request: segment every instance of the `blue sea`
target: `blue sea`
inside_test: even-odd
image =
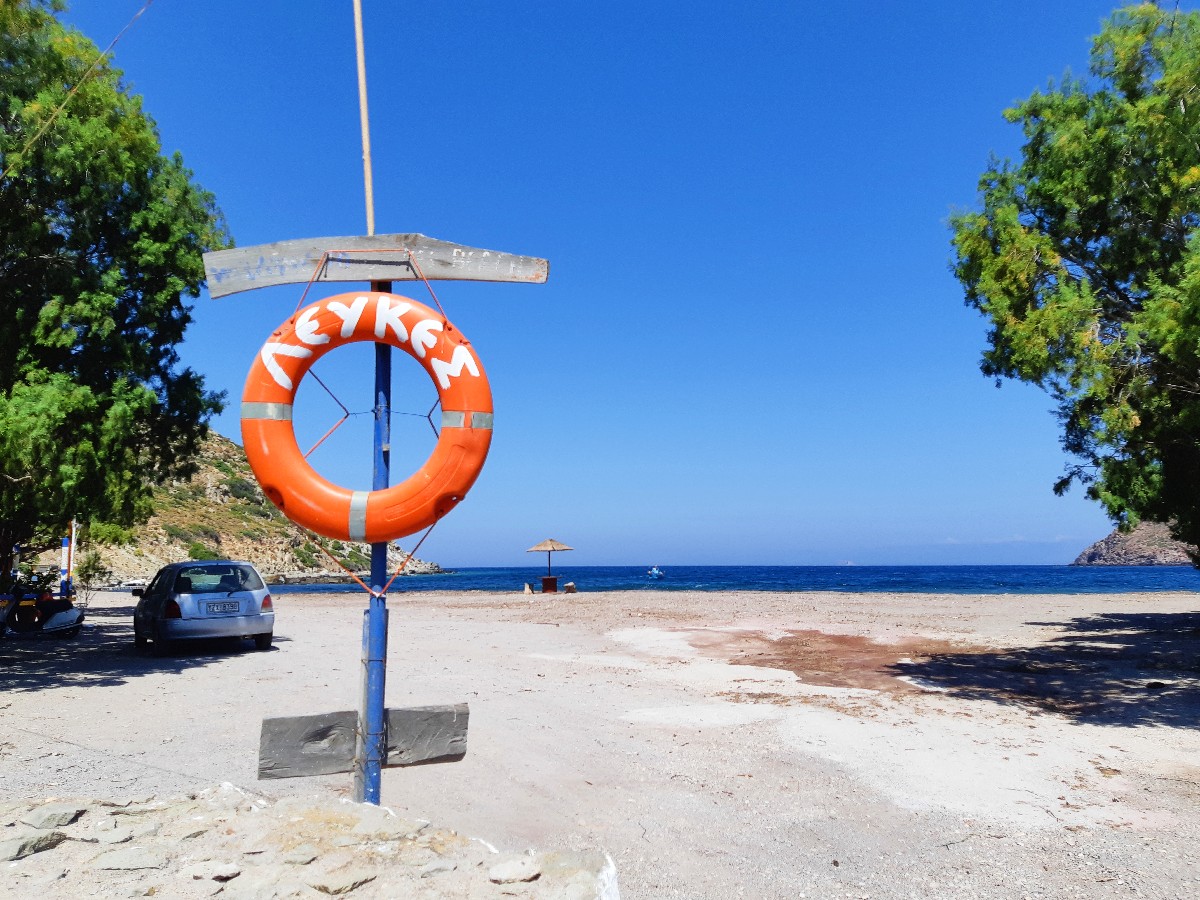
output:
[[[648,590],[665,591],[818,591],[997,594],[1024,593],[1060,594],[1200,591],[1200,570],[1187,566],[1109,567],[1028,566],[662,566],[663,578],[649,579],[646,568],[626,566],[564,566],[553,570],[560,586],[573,581],[580,591]],[[539,591],[545,567],[513,567],[505,568],[465,568],[434,575],[404,576],[395,580],[390,593],[430,591],[481,591],[520,592],[526,582]],[[352,584],[278,585],[271,588],[276,593],[362,592],[360,585]]]

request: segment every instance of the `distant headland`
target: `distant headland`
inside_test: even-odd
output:
[[[1071,565],[1086,566],[1143,566],[1166,565],[1192,565],[1188,552],[1192,547],[1172,538],[1167,526],[1159,523],[1143,522],[1126,534],[1116,530],[1106,537],[1085,549]]]

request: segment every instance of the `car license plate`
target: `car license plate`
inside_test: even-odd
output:
[[[207,605],[207,613],[216,613],[237,612],[240,606],[238,602],[209,602]]]

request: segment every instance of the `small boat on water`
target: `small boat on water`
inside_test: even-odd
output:
[[[652,566],[650,570],[647,573],[647,577],[651,579],[660,579],[664,577],[665,573],[656,566]]]

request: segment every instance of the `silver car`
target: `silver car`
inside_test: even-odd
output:
[[[253,638],[257,650],[268,650],[272,645],[274,620],[273,603],[266,585],[255,568],[247,562],[220,560],[175,563],[162,567],[146,588],[136,588],[131,593],[139,598],[134,613],[134,641],[139,648],[152,641],[157,654],[166,653],[175,640],[202,638]]]

